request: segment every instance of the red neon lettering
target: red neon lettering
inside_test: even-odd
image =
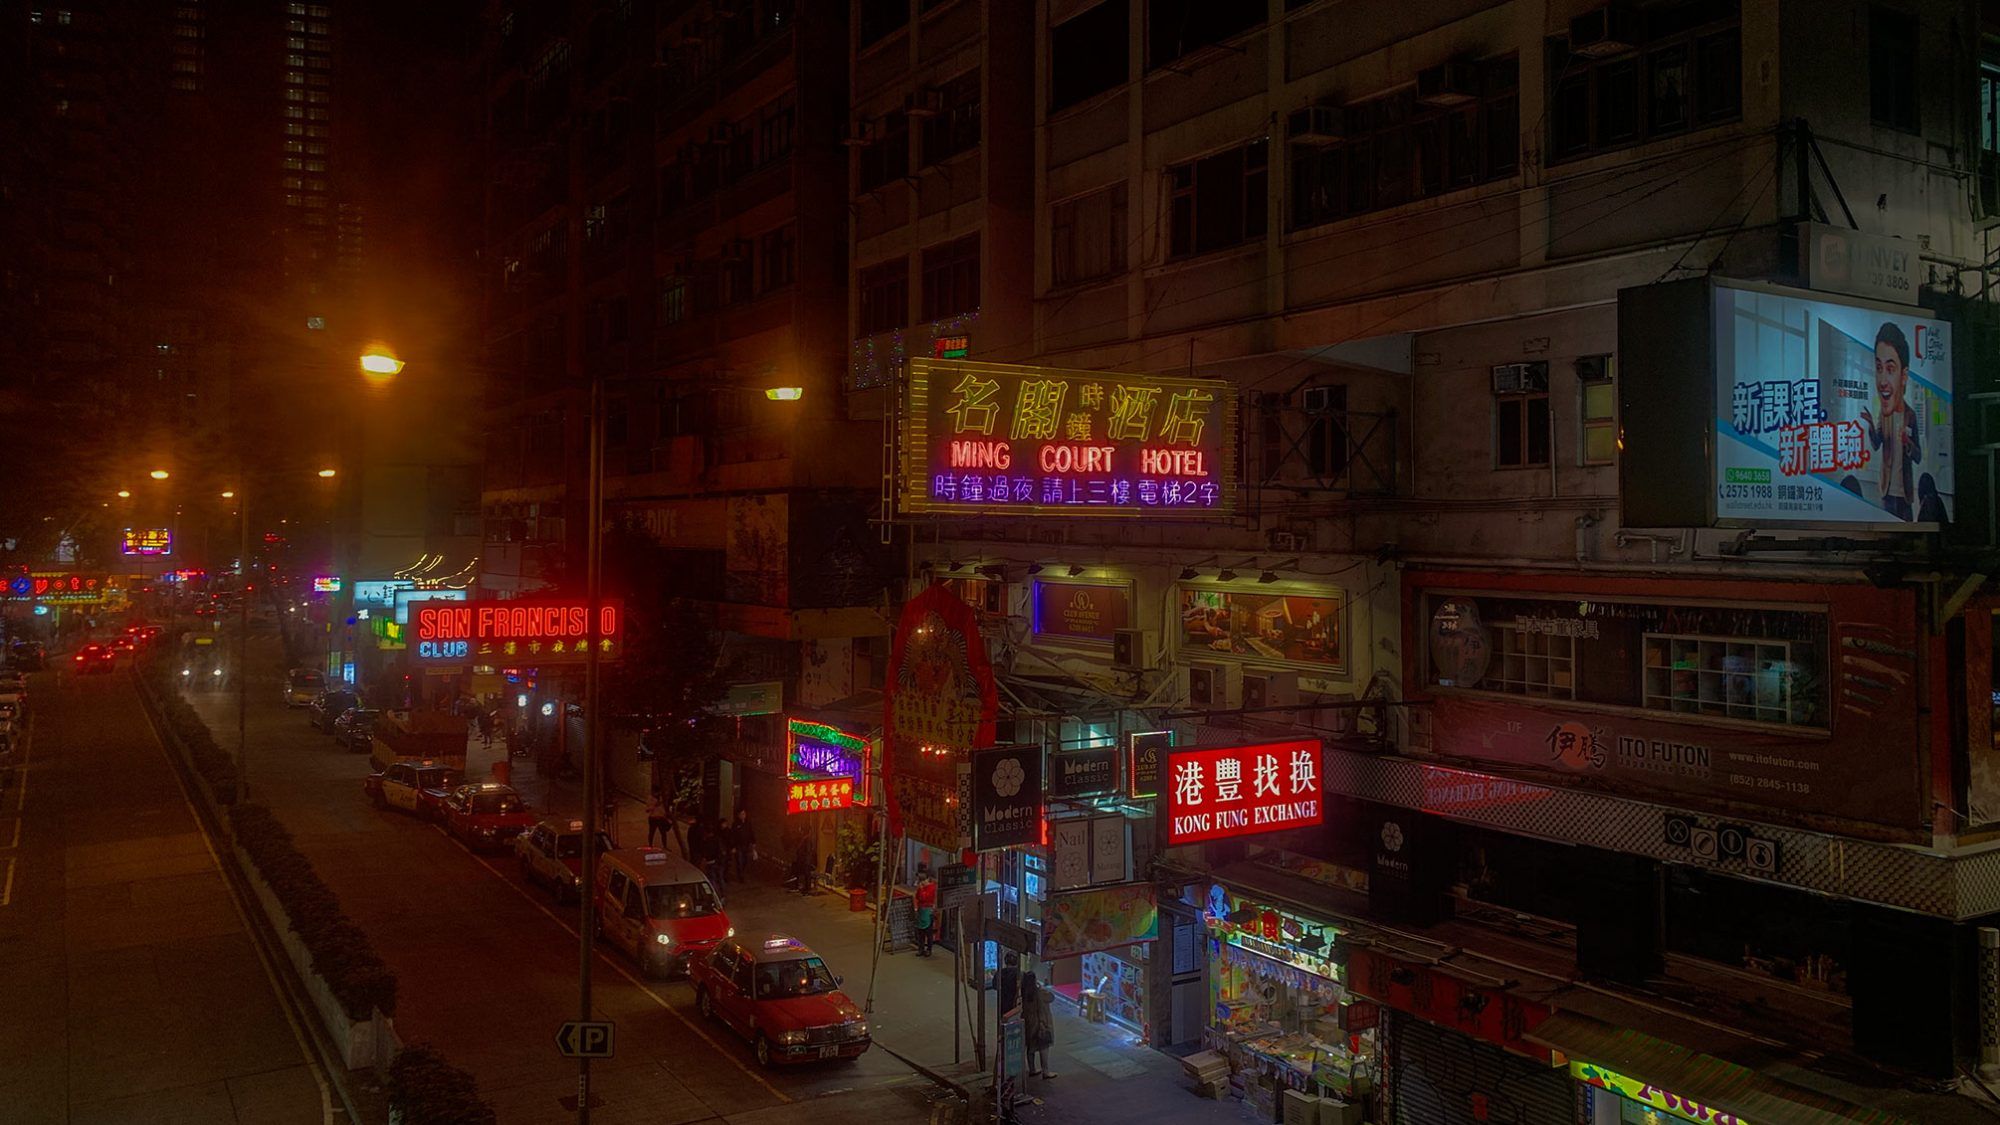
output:
[[[1011,468],[1011,449],[1008,443],[1003,441],[954,440],[950,444],[949,463],[952,468],[984,468],[1005,470]]]
[[[1039,458],[1041,469],[1045,472],[1107,472],[1111,470],[1111,459],[1115,446],[1103,446],[1045,445],[1041,449]]]
[[[1200,450],[1160,450],[1146,449],[1141,452],[1141,473],[1147,475],[1190,477],[1207,477],[1209,473],[1205,466],[1205,452]]]

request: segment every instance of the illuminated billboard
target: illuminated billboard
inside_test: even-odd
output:
[[[594,623],[589,608],[582,600],[481,600],[475,601],[418,601],[409,608],[410,629],[404,639],[417,659],[431,663],[468,663],[481,658],[517,659],[528,666],[585,662],[595,647],[601,659],[615,659],[623,652],[622,603],[607,599],[599,605]]]
[[[1237,449],[1237,398],[1232,384],[1210,380],[994,364],[918,357],[909,361],[901,449],[901,508],[910,513],[1005,515],[1135,515],[1201,518],[1222,518],[1234,511]]]
[[[121,540],[121,554],[128,556],[161,556],[171,554],[173,537],[170,528],[125,528]]]
[[[1324,812],[1319,770],[1321,747],[1317,738],[1228,747],[1172,750],[1165,755],[1166,773],[1161,782],[1168,824],[1166,841],[1172,846],[1322,824]]]
[[[396,624],[408,625],[410,606],[413,602],[427,601],[470,601],[470,591],[463,589],[397,589],[390,593],[390,603],[393,608],[393,619]]]
[[[342,579],[338,576],[314,576],[312,580],[312,592],[317,593],[330,593],[339,592],[342,588]]]
[[[788,753],[787,813],[842,809],[869,802],[865,790],[872,752],[869,739],[821,723],[794,718],[787,723]]]
[[[1620,292],[1621,503],[1626,526],[1783,526],[1934,530],[1950,520],[1955,502],[1952,326],[1920,309],[1743,282],[1698,279]]]

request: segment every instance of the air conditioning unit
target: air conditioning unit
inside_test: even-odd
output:
[[[1241,698],[1243,708],[1252,709],[1287,706],[1298,703],[1298,676],[1294,673],[1272,670],[1245,670],[1242,675]]]
[[[1228,709],[1233,706],[1229,680],[1233,666],[1228,664],[1201,662],[1190,662],[1187,667],[1189,707],[1194,708],[1216,710]]]
[[[1474,100],[1478,97],[1480,74],[1476,65],[1465,62],[1449,62],[1420,70],[1417,77],[1417,101],[1428,106],[1449,106],[1460,105]]]
[[[1582,14],[1570,20],[1569,48],[1572,53],[1593,58],[1615,55],[1634,49],[1640,39],[1638,14],[1625,3],[1612,3]]]
[[[879,119],[860,119],[850,123],[847,133],[843,139],[843,143],[852,147],[863,147],[873,144],[880,138],[881,130]]]
[[[1112,640],[1112,668],[1134,671],[1149,670],[1156,666],[1158,654],[1158,636],[1156,632],[1132,628],[1115,629]]]
[[[1293,111],[1288,118],[1288,137],[1292,142],[1306,145],[1329,146],[1343,142],[1347,135],[1345,111],[1341,107],[1326,105],[1312,105]]]
[[[1309,415],[1329,415],[1335,413],[1339,408],[1344,388],[1338,386],[1322,385],[1303,388],[1301,394],[1302,410]]]
[[[1579,382],[1590,383],[1608,382],[1615,380],[1616,361],[1614,356],[1607,354],[1579,356],[1575,361],[1575,372]]]
[[[919,89],[906,94],[905,107],[906,113],[914,117],[922,117],[935,116],[943,112],[943,91],[935,89]]]
[[[1544,361],[1527,362],[1497,365],[1491,369],[1492,394],[1513,394],[1546,393],[1548,389],[1548,364]]]

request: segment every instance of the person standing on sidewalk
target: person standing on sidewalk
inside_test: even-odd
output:
[[[692,818],[685,840],[685,857],[698,868],[705,868],[708,845],[709,827],[698,815]]]
[[[645,812],[648,827],[647,844],[652,847],[657,834],[660,848],[664,848],[671,836],[668,814],[663,794],[659,789],[654,789],[649,799]]]
[[[1049,1065],[1048,1052],[1053,1043],[1053,1028],[1050,989],[1040,983],[1033,970],[1023,973],[1021,984],[1022,1015],[1028,1074],[1052,1080],[1056,1075]]]
[[[719,898],[726,896],[725,857],[729,850],[730,829],[726,820],[718,816],[713,826],[704,836],[706,846],[700,861],[702,869],[715,889]]]
[[[731,856],[735,865],[733,877],[739,883],[747,882],[749,869],[756,859],[756,836],[746,808],[739,808],[736,812],[734,821],[730,828],[729,841]]]
[[[915,938],[918,956],[926,958],[931,957],[934,938],[935,912],[937,896],[937,887],[927,864],[919,864],[914,895],[915,919]]]

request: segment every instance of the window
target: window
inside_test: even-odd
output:
[[[1295,230],[1511,176],[1517,170],[1519,146],[1518,58],[1509,56],[1465,66],[1473,86],[1465,101],[1447,105],[1423,106],[1412,88],[1346,107],[1316,107],[1293,114],[1288,126],[1291,173],[1290,224]]]
[[[1147,0],[1148,69],[1157,69],[1168,65],[1196,51],[1246,31],[1264,21],[1264,4],[1241,2],[1216,2],[1212,0]]]
[[[795,278],[795,231],[790,224],[762,234],[759,243],[759,269],[761,292],[769,292],[792,283]]]
[[[1494,375],[1495,463],[1498,468],[1546,467],[1549,463],[1551,438],[1547,364],[1543,363],[1512,365],[1515,375],[1504,380],[1497,368]]]
[[[1168,168],[1170,236],[1169,257],[1177,259],[1230,247],[1265,234],[1267,215],[1267,141],[1261,138],[1243,146]]]
[[[1056,111],[1124,84],[1129,78],[1128,11],[1127,0],[1109,0],[1057,26],[1050,31],[1050,111]]]
[[[746,301],[754,297],[754,264],[748,252],[741,252],[739,247],[739,251],[725,256],[722,261],[722,301],[727,305]]]
[[[1644,636],[1645,667],[1644,700],[1645,708],[1783,724],[1796,721],[1792,691],[1797,674],[1789,643],[1747,638],[1657,634],[1649,633]]]
[[[1052,285],[1062,286],[1122,274],[1126,269],[1127,184],[1119,183],[1090,194],[1056,204],[1051,209],[1051,247]]]
[[[923,130],[923,157],[926,167],[979,145],[981,124],[980,71],[976,68],[947,81],[941,89],[942,110],[925,119]]]
[[[1979,184],[1984,214],[1990,216],[2000,212],[2000,65],[1993,62],[1981,62],[1978,80],[1979,130]]]
[[[900,258],[863,269],[858,276],[859,303],[858,335],[869,336],[907,326],[909,322],[908,299],[908,263],[906,259]]]
[[[1633,12],[1632,48],[1614,53],[1580,53],[1572,51],[1568,37],[1551,38],[1548,45],[1549,102],[1551,161],[1558,161],[1606,151],[1737,118],[1741,108],[1741,45],[1737,0],[1684,0]]]
[[[975,311],[980,304],[980,235],[975,234],[923,251],[921,318],[926,321],[934,321]]]
[[[1917,98],[1918,58],[1917,25],[1915,16],[1873,6],[1869,12],[1869,79],[1871,118],[1875,124],[1913,133],[1918,131],[1919,116]]]
[[[792,150],[793,140],[794,108],[787,103],[766,108],[760,125],[759,154],[761,165],[767,165],[787,157]]]
[[[858,46],[865,48],[885,38],[904,26],[909,18],[909,0],[861,0],[859,7],[858,24]]]
[[[859,151],[859,183],[861,191],[871,191],[890,181],[906,177],[909,172],[909,127],[907,115],[899,111],[887,115],[878,122],[880,131],[878,137]]]
[[[1577,363],[1579,386],[1581,432],[1580,447],[1581,463],[1587,465],[1608,465],[1614,463],[1617,449],[1615,377],[1615,357],[1608,355],[1580,357]]]

